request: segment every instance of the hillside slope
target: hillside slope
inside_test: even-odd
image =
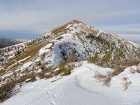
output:
[[[0,50],[0,101],[4,101],[13,95],[13,90],[17,84],[20,84],[20,88],[24,82],[32,82],[38,80],[38,78],[43,79],[43,78],[47,79],[59,75],[67,75],[71,74],[71,70],[75,67],[75,62],[83,60],[88,60],[88,61],[99,65],[103,67],[109,67],[114,68],[119,65],[127,61],[135,61],[138,65],[140,57],[140,45],[123,39],[116,35],[101,31],[94,28],[76,20],[74,20],[64,25],[59,27],[58,27],[43,35],[37,38],[18,44],[1,49]],[[117,75],[121,72],[117,73],[114,73],[113,76]],[[112,76],[111,74],[109,80]]]
[[[69,59],[70,53],[74,53],[77,61],[91,56],[98,55],[101,60],[103,56],[108,55],[108,52],[109,54],[114,56],[108,60],[114,59],[118,60],[135,59],[139,59],[140,51],[140,45],[137,44],[123,39],[116,35],[101,31],[91,27],[85,24],[75,20],[72,21],[62,26],[56,28],[49,32],[44,35],[32,40],[13,46],[8,47],[0,50],[0,65],[2,65],[12,58],[13,58],[18,55],[27,50],[28,47],[32,45],[35,46],[43,42],[48,42],[48,44],[52,44],[49,49],[50,49],[51,55],[53,59],[49,59],[52,60],[47,62],[51,62],[52,64],[56,64],[60,61]]]
[[[94,75],[95,77],[95,71],[97,71],[103,74],[107,73],[108,71],[112,71],[112,70],[108,68],[104,68],[97,66],[93,64],[89,64],[85,62],[83,62],[82,66],[74,69],[71,75],[63,77],[59,76],[46,80],[42,79],[35,82],[29,83],[24,84],[21,89],[21,92],[11,98],[0,105],[52,105],[139,105],[140,103],[140,96],[139,87],[140,83],[138,81],[140,78],[140,74],[138,73],[130,74],[130,68],[125,69],[125,71],[119,75],[115,77],[112,78],[111,85],[110,87],[106,87],[101,85],[97,79],[93,78]],[[127,81],[131,81],[127,90],[124,90]],[[128,78],[129,79],[125,82],[124,78]],[[133,66],[134,70],[137,67]],[[51,81],[56,81],[54,82]]]

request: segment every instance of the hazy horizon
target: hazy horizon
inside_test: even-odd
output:
[[[42,35],[47,32],[54,28],[64,24],[72,20],[78,20],[82,22],[98,29],[116,34],[125,39],[139,42],[140,36],[140,5],[139,7],[140,1],[138,0],[119,0],[115,1],[105,0],[107,1],[101,0],[98,1],[94,0],[83,1],[79,0],[76,1],[72,0],[66,0],[68,1],[63,0],[59,1],[43,0],[39,1],[31,0],[5,0],[1,0],[0,3],[0,15],[1,13],[0,22],[0,38],[26,39],[32,39]]]

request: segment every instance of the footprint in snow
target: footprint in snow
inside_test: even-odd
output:
[[[48,90],[47,94],[51,94]]]
[[[51,105],[55,105],[55,102],[51,101]]]
[[[57,95],[54,95],[54,98],[57,98]]]

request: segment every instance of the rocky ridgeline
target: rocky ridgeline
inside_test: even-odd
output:
[[[77,60],[86,59],[89,57],[98,58],[98,60],[96,59],[98,61],[94,61],[97,63],[101,63],[102,60],[104,64],[102,64],[102,66],[106,65],[106,67],[111,66],[111,63],[116,64],[114,63],[121,62],[128,60],[139,60],[140,52],[140,45],[137,44],[123,39],[116,35],[101,31],[86,25],[78,21],[75,21],[75,20],[53,30],[52,33],[53,36],[61,36],[61,39],[58,40],[57,46],[58,46],[60,50],[61,51],[53,52],[58,54],[62,60],[66,60],[70,58],[71,54],[73,53],[77,62]],[[54,43],[54,47],[56,46]]]
[[[32,40],[19,44],[0,49],[0,65],[2,66],[4,63],[9,61],[10,59],[15,57],[22,53],[31,45],[35,45],[42,42],[48,41],[52,43],[53,43],[52,50],[53,50],[51,55],[49,56],[53,56],[53,54],[59,56],[60,59],[61,57],[61,61],[66,60],[68,60],[70,57],[72,53],[76,61],[83,59],[86,59],[91,56],[97,58],[99,63],[102,59],[105,62],[113,61],[114,59],[114,63],[118,61],[118,60],[122,61],[127,60],[135,60],[139,59],[140,51],[140,45],[138,45],[132,42],[125,40],[121,38],[116,35],[101,31],[94,28],[76,20],[74,20],[70,22],[62,26],[56,28],[49,32],[44,35]],[[55,58],[53,59],[59,61],[56,63],[60,62],[57,58],[53,57]],[[55,50],[55,49],[59,49],[60,50]],[[52,61],[51,59],[49,62]]]
[[[129,60],[140,60],[140,45],[123,39],[116,35],[101,31],[94,28],[78,21],[74,20],[64,25],[59,27],[58,27],[47,33],[35,39],[27,41],[26,42],[11,46],[0,49],[0,102],[4,101],[13,95],[11,93],[16,85],[17,84],[21,86],[23,82],[32,82],[39,78],[45,78],[47,79],[59,74],[63,75],[67,75],[71,74],[71,70],[75,67],[74,62],[82,60],[86,60],[104,67],[110,67],[112,68],[117,67],[123,62]],[[110,74],[111,78],[118,73],[112,72],[115,74]],[[66,61],[68,62],[61,62]],[[110,81],[110,77],[109,78]]]
[[[2,66],[3,65],[11,59],[17,56],[25,51],[27,50],[25,49],[32,45],[36,45],[36,44],[44,42],[48,40],[49,40],[50,37],[48,33],[46,33],[46,34],[35,39],[31,40],[18,44],[10,46],[0,49],[0,66]]]

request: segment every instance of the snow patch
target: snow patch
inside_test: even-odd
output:
[[[52,82],[55,78],[54,76],[53,78],[46,80],[37,80],[36,82],[24,84],[21,89],[21,92],[7,100],[3,103],[0,104],[3,105],[51,105],[80,105],[139,105],[140,101],[140,96],[139,87],[140,83],[139,81],[140,77],[139,73],[130,74],[130,68],[126,68],[125,71],[116,76],[112,78],[110,87],[102,86],[93,76],[95,75],[95,71],[97,71],[103,74],[104,74],[109,71],[113,70],[108,68],[103,68],[93,64],[88,64],[87,62],[83,62],[83,66],[75,68],[73,73],[70,75],[62,78],[57,81],[53,82]],[[127,77],[132,83],[128,88],[127,90],[124,90],[122,82],[123,82],[122,79],[123,77]],[[133,69],[137,68],[135,67],[137,66],[132,66]]]

